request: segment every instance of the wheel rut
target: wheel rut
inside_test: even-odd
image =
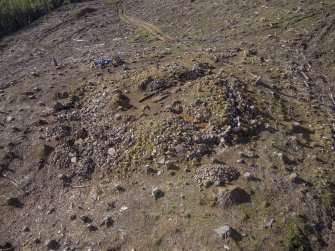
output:
[[[116,4],[117,8],[117,12],[120,19],[125,22],[130,23],[134,25],[142,28],[146,30],[152,34],[158,39],[165,42],[170,42],[174,39],[168,35],[163,33],[159,28],[152,24],[143,20],[138,19],[133,17],[130,17],[125,14],[125,9],[121,1]]]

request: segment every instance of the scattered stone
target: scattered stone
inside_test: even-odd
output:
[[[273,225],[275,222],[276,221],[272,218],[266,225],[265,228],[267,228],[271,229]]]
[[[37,92],[41,92],[42,90],[43,89],[39,87],[35,87],[34,90]]]
[[[200,185],[211,185],[213,184],[217,186],[221,186],[226,184],[235,180],[239,177],[239,173],[235,168],[227,166],[225,166],[221,164],[210,164],[212,165],[207,165],[203,166],[197,170],[195,175],[194,178],[196,182]]]
[[[38,77],[39,75],[39,73],[37,72],[31,72],[31,75],[34,77]]]
[[[71,163],[76,163],[77,161],[77,157],[72,157],[71,159]]]
[[[146,174],[153,174],[157,173],[157,170],[153,169],[150,165],[145,165],[144,169]]]
[[[153,188],[152,190],[152,194],[155,199],[156,200],[162,197],[164,197],[164,192],[161,190],[157,188]]]
[[[124,206],[122,206],[119,211],[120,212],[122,212],[128,210],[128,207]]]
[[[70,216],[70,220],[72,220],[72,221],[77,219],[77,215],[75,214],[74,214]]]
[[[72,181],[71,180],[67,175],[63,174],[59,174],[58,177],[58,179],[64,183],[68,183]]]
[[[205,180],[202,184],[205,188],[209,188],[210,187],[214,184],[212,180],[206,179],[208,180]]]
[[[295,173],[291,173],[289,177],[290,180],[295,183],[299,181],[299,178],[297,174]]]
[[[31,231],[30,230],[28,226],[24,226],[22,229],[22,231],[27,232]]]
[[[107,217],[105,218],[104,218],[99,226],[100,226],[100,227],[104,225],[108,228],[113,226],[114,222],[114,221],[111,217]]]
[[[165,157],[162,157],[158,159],[157,162],[158,164],[163,165],[165,164]]]
[[[239,159],[238,161],[237,159],[237,163],[243,164],[247,162],[243,159]]]
[[[120,192],[124,192],[126,189],[120,185],[118,184],[115,185],[116,190]]]
[[[20,129],[14,126],[13,128],[12,126],[12,131],[16,133],[22,131]]]
[[[109,108],[107,109],[112,109],[114,110],[120,108],[123,110],[129,109],[133,107],[134,106],[130,104],[130,100],[121,90],[117,89],[116,88],[113,92],[107,107]]]
[[[196,106],[198,106],[204,103],[203,100],[199,99],[201,98],[196,98],[198,99],[195,99],[194,104]]]
[[[45,120],[41,119],[38,120],[33,123],[37,126],[41,126],[46,125],[49,123]]]
[[[11,197],[7,199],[6,203],[9,207],[10,206],[18,208],[22,208],[23,206],[23,205],[18,198],[12,197]]]
[[[62,103],[56,102],[53,106],[53,111],[56,112],[63,111],[61,110],[65,109],[64,105]]]
[[[45,241],[45,245],[47,246],[48,250],[58,250],[60,248],[60,244],[55,240],[49,240],[49,239]]]
[[[217,202],[219,206],[225,207],[240,204],[250,202],[251,197],[250,196],[246,191],[239,187],[233,187],[235,188],[224,189],[224,190],[219,192]]]
[[[116,149],[112,147],[113,148],[109,148],[108,150],[108,154],[112,156],[115,156],[116,154]]]
[[[178,114],[182,113],[183,111],[183,107],[181,105],[181,101],[177,100],[175,100],[171,105],[166,107],[166,110],[173,113]]]
[[[249,172],[245,172],[243,175],[246,180],[252,180],[253,178],[252,174]]]
[[[292,126],[295,127],[300,127],[300,123],[295,121],[293,123],[292,121]]]
[[[216,229],[215,230],[215,231],[221,239],[222,238],[226,238],[230,236],[231,234],[231,227],[225,225],[225,226],[220,227]]]
[[[35,238],[33,242],[36,244],[40,244],[41,242],[41,241],[40,237],[36,237],[38,238]]]
[[[58,99],[65,99],[69,97],[69,93],[66,91],[61,91],[63,92],[58,92],[56,95]]]
[[[6,251],[4,250],[9,251],[14,251],[14,247],[13,246],[10,242],[6,242],[4,245],[0,245],[0,250],[2,251]]]
[[[122,115],[117,113],[117,114],[114,115],[114,118],[117,120],[121,120],[122,119]]]
[[[93,221],[89,216],[85,215],[81,215],[80,218],[85,224],[88,223],[94,222]]]
[[[88,224],[87,227],[87,228],[90,232],[98,230],[97,229],[97,227],[92,224]]]
[[[171,162],[166,162],[165,165],[165,167],[167,171],[172,170],[177,171],[175,170],[179,170],[179,167],[173,163]]]
[[[14,120],[14,118],[10,116],[8,116],[6,120],[8,121],[6,122],[10,122]]]
[[[57,210],[53,207],[51,208],[47,211],[47,214],[50,215],[56,211]]]

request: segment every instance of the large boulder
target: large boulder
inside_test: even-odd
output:
[[[250,196],[245,190],[239,187],[232,187],[230,188],[224,189],[219,191],[217,197],[217,203],[219,206],[226,207],[240,204],[250,202],[251,197]]]

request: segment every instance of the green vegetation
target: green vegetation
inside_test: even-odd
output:
[[[284,245],[290,250],[311,250],[311,249],[308,236],[312,234],[312,230],[308,224],[306,223],[306,219],[302,216],[292,216],[292,217],[286,220],[287,221],[278,222],[278,226],[281,231],[283,235],[283,239],[282,240]]]
[[[67,3],[81,2],[84,0],[0,0],[0,38],[6,34],[19,28],[27,25],[41,16],[47,13],[52,10],[57,8]]]
[[[138,35],[148,42],[152,42],[152,41],[156,40],[156,38],[153,34],[146,30],[141,28],[140,28],[135,31],[137,35]]]
[[[157,239],[154,241],[154,245],[157,246],[161,246],[161,245],[163,241],[160,237],[159,239]]]

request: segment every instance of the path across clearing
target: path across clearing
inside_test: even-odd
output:
[[[118,15],[120,19],[126,22],[131,23],[142,28],[146,30],[152,34],[160,40],[167,42],[167,41],[171,41],[173,40],[172,37],[169,36],[163,33],[159,28],[152,24],[142,20],[132,17],[127,16],[125,13],[124,8],[122,4],[122,2],[119,2],[116,4],[117,8]]]

